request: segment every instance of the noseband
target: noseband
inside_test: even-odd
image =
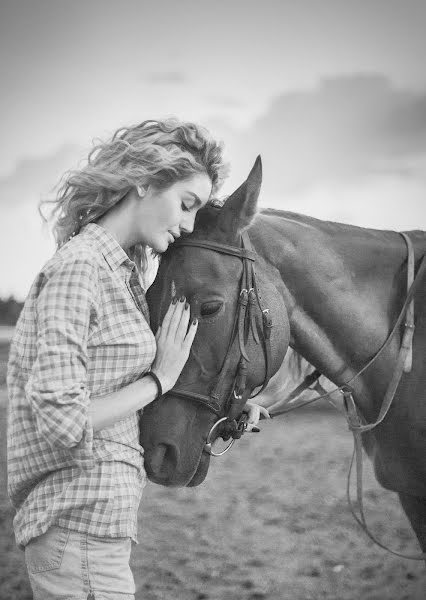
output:
[[[261,344],[265,362],[265,377],[261,388],[256,395],[264,390],[271,378],[271,345],[270,340],[272,324],[269,308],[265,307],[257,282],[254,266],[256,255],[247,232],[242,232],[240,247],[226,245],[217,242],[192,239],[180,239],[175,242],[175,247],[193,246],[236,257],[243,261],[243,269],[236,312],[225,358],[220,371],[217,382],[209,396],[191,392],[174,387],[169,393],[184,399],[190,400],[203,405],[219,417],[210,430],[203,450],[213,456],[223,455],[244,432],[247,426],[245,414],[239,417],[246,402],[250,397],[251,390],[246,387],[247,373],[247,365],[250,361],[246,351],[246,346],[250,333],[257,345]],[[237,339],[240,356],[231,389],[225,402],[221,401],[226,392],[224,388],[232,359],[232,347]],[[231,441],[222,452],[216,452],[212,449],[213,435],[220,426],[221,436],[225,441]],[[257,314],[261,315],[260,324]]]

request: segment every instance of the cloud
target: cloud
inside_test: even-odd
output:
[[[21,300],[25,298],[36,275],[43,265],[54,252],[54,240],[43,226],[35,206],[31,208],[21,204],[15,207],[1,208],[0,235],[0,253],[2,260],[0,287],[0,297],[4,298],[13,295]]]
[[[360,226],[391,229],[426,229],[426,94],[397,88],[387,79],[378,75],[359,75],[326,79],[313,89],[283,94],[273,100],[264,114],[248,128],[243,130],[235,127],[230,117],[215,115],[203,121],[215,136],[225,141],[227,155],[232,164],[231,178],[222,192],[230,193],[247,175],[257,155],[262,154],[264,174],[260,203],[264,206],[308,214],[317,218],[352,223]],[[78,161],[88,153],[75,146],[64,146],[45,158],[21,160],[13,173],[0,179],[0,255],[7,258],[0,283],[0,297],[14,292],[20,298],[24,297],[32,280],[54,249],[52,241],[42,229],[36,206],[41,196],[49,192],[65,171],[78,165]]]
[[[205,98],[206,102],[210,104],[228,109],[229,108],[233,109],[246,107],[248,103],[241,101],[243,100],[233,97],[229,96],[215,95],[210,95]]]
[[[426,155],[426,93],[398,89],[386,78],[377,74],[358,74],[323,79],[316,89],[281,94],[273,101],[266,112],[241,135],[232,141],[237,170],[261,152],[265,166],[265,188],[272,192],[294,193],[319,181],[338,180],[348,180],[376,172],[409,167],[411,174],[418,155]]]
[[[176,71],[160,71],[158,72],[153,72],[149,74],[144,78],[147,83],[158,85],[162,85],[166,84],[179,85],[183,84],[188,83],[188,79],[186,75],[182,72]]]
[[[386,172],[357,178],[351,181],[318,182],[293,194],[272,194],[262,191],[259,205],[308,215],[324,220],[347,223],[358,226],[399,231],[403,230],[426,229],[426,181],[416,178],[407,177],[398,173]]]
[[[0,179],[0,255],[2,259],[0,286],[0,297],[6,297],[12,293],[20,299],[25,297],[33,279],[54,250],[53,238],[43,224],[37,208],[40,198],[49,194],[66,170],[77,166],[82,156],[82,149],[73,145],[66,145],[47,157],[21,160],[10,175]]]
[[[55,152],[45,157],[37,158],[26,158],[19,161],[11,174],[0,178],[0,205],[2,212],[5,207],[24,204],[36,206],[42,194],[47,194],[58,182],[65,171],[77,167],[79,161],[83,156],[81,147],[74,145],[64,145]]]

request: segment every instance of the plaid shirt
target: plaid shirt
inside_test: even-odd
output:
[[[91,398],[111,393],[135,381],[148,370],[155,356],[156,342],[149,326],[148,308],[135,265],[114,238],[104,228],[90,223],[54,255],[34,281],[17,324],[10,351],[8,370],[9,409],[8,414],[8,492],[17,513],[13,521],[17,543],[23,547],[33,538],[44,533],[52,524],[102,537],[131,537],[136,541],[138,507],[145,481],[143,450],[138,441],[138,417],[136,413],[94,433],[88,410]]]

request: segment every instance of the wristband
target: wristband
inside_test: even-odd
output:
[[[156,383],[157,389],[157,394],[154,400],[158,400],[163,394],[162,386],[160,381],[156,374],[152,371],[148,371],[143,377],[151,376],[155,383]]]

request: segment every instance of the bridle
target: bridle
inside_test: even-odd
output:
[[[347,491],[348,504],[355,519],[372,541],[394,555],[415,560],[425,560],[426,554],[408,555],[393,551],[380,542],[371,532],[366,524],[363,502],[362,477],[362,434],[375,428],[384,420],[390,408],[403,372],[410,372],[412,359],[412,344],[414,332],[414,296],[426,271],[426,253],[423,257],[416,277],[414,277],[414,253],[411,240],[405,233],[401,233],[406,243],[408,255],[407,284],[407,295],[399,315],[388,337],[382,346],[369,362],[346,383],[312,399],[290,407],[285,405],[293,401],[305,390],[317,381],[322,374],[316,370],[308,376],[280,405],[286,408],[269,413],[272,418],[323,398],[328,398],[338,390],[342,393],[349,428],[354,435],[354,450],[348,476]],[[201,403],[219,417],[210,430],[203,450],[213,456],[221,456],[231,448],[235,440],[241,437],[246,427],[243,414],[237,423],[236,418],[240,413],[251,392],[246,386],[248,357],[245,348],[250,331],[257,345],[261,340],[265,358],[265,379],[257,395],[266,388],[271,376],[271,353],[270,338],[272,323],[269,309],[264,307],[257,284],[254,266],[256,255],[252,248],[247,232],[241,235],[241,247],[228,246],[220,243],[189,239],[178,240],[174,246],[194,246],[237,257],[243,260],[243,267],[238,304],[226,355],[216,384],[209,396],[198,394],[175,388],[170,392],[175,396]],[[384,352],[403,324],[403,329],[401,346],[396,364],[378,416],[374,423],[366,424],[359,416],[353,396],[354,392],[350,384],[369,368]],[[222,410],[220,401],[224,384],[231,360],[231,348],[237,338],[241,354],[231,390]],[[212,448],[213,434],[221,426],[226,429],[221,435],[225,441],[231,438],[229,445],[221,452],[215,452]],[[350,484],[352,468],[355,461],[356,467],[359,516],[355,511],[350,495]],[[261,313],[263,328],[261,329],[254,311],[256,304]]]
[[[231,448],[235,440],[240,438],[247,426],[246,416],[242,411],[245,404],[250,397],[251,391],[246,384],[249,358],[246,349],[247,342],[251,334],[257,345],[261,344],[263,350],[265,365],[265,374],[262,386],[256,395],[260,394],[266,387],[272,375],[271,346],[270,336],[273,324],[269,309],[264,304],[256,277],[255,266],[256,255],[249,238],[248,234],[245,230],[240,237],[241,247],[228,245],[217,242],[183,238],[176,241],[174,247],[190,246],[197,247],[236,257],[243,262],[243,270],[240,282],[240,290],[232,328],[225,357],[215,385],[208,396],[174,387],[169,393],[175,396],[201,404],[219,417],[209,431],[203,450],[213,456],[221,456]],[[236,340],[240,354],[237,370],[229,393],[225,388],[234,355],[232,350]],[[220,452],[213,451],[214,434],[220,429],[222,438],[230,443]],[[257,316],[261,314],[261,325]],[[222,398],[227,394],[225,403]]]

